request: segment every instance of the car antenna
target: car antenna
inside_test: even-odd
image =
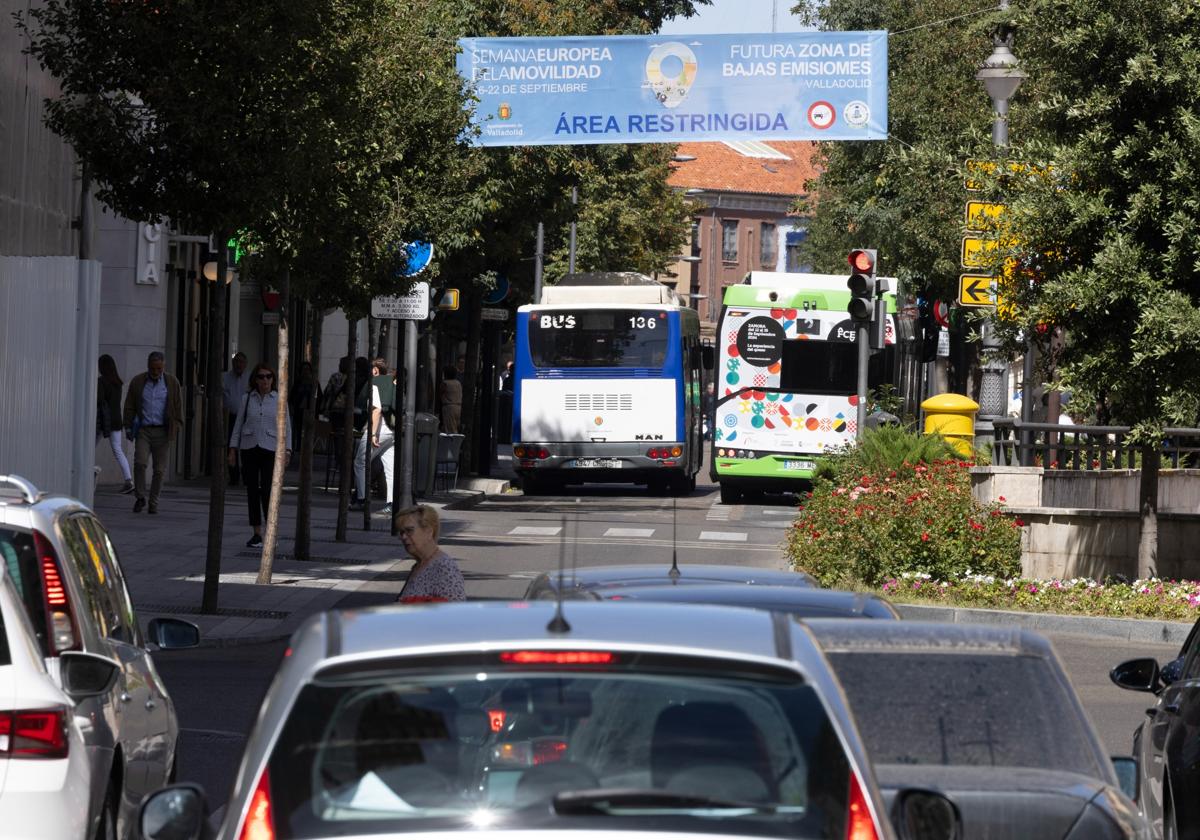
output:
[[[673,496],[672,499],[672,563],[671,568],[668,573],[668,577],[674,582],[681,576],[677,561],[677,498]]]
[[[563,591],[565,571],[565,554],[566,548],[565,541],[567,533],[565,513],[563,514],[560,544],[559,561],[559,571],[555,614],[545,629],[551,633],[560,634],[570,632],[571,628],[563,614]]]

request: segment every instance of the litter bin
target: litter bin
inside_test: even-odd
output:
[[[952,393],[933,395],[920,405],[926,415],[924,431],[928,434],[937,434],[943,436],[962,456],[970,456],[974,454],[973,442],[975,434],[974,421],[979,408],[977,403],[966,396]]]
[[[436,464],[436,453],[438,429],[438,419],[434,414],[419,412],[414,416],[416,456],[415,463],[416,467],[413,478],[414,485],[413,490],[415,497],[429,497],[433,492]]]

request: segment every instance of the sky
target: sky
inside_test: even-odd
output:
[[[707,34],[768,33],[772,31],[772,12],[774,8],[778,32],[796,32],[804,29],[797,18],[790,15],[790,9],[794,4],[793,0],[713,0],[712,6],[699,6],[697,15],[689,19],[680,18],[665,22],[660,31],[664,34]]]

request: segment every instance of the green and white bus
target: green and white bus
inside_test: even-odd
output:
[[[726,289],[716,335],[717,348],[711,424],[712,434],[711,478],[719,483],[722,503],[739,503],[744,495],[772,491],[797,491],[811,482],[819,455],[854,442],[857,429],[857,359],[855,327],[846,310],[850,297],[845,275],[750,272],[743,283]],[[914,307],[905,306],[895,278],[881,278],[887,310],[885,348],[870,357],[869,388],[891,383],[905,397],[918,370]]]

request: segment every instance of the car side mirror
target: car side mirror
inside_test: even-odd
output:
[[[212,832],[206,818],[207,804],[203,789],[194,784],[178,784],[157,790],[143,799],[138,816],[139,835],[144,840],[210,840]]]
[[[900,840],[962,840],[962,820],[958,806],[942,793],[926,789],[910,788],[897,792],[892,808],[891,819]]]
[[[63,690],[74,699],[96,696],[109,691],[120,670],[120,664],[111,659],[94,654],[75,651],[66,651],[60,655],[60,674]]]
[[[1137,758],[1132,756],[1111,756],[1110,759],[1117,776],[1120,788],[1132,801],[1137,802],[1139,791],[1139,766]]]
[[[148,635],[151,642],[161,649],[165,650],[184,649],[198,646],[200,639],[200,633],[198,627],[190,622],[175,618],[154,618],[148,624]]]
[[[1153,692],[1159,687],[1159,667],[1157,661],[1152,658],[1139,658],[1126,661],[1114,667],[1110,672],[1110,680],[1119,687],[1132,691]]]

